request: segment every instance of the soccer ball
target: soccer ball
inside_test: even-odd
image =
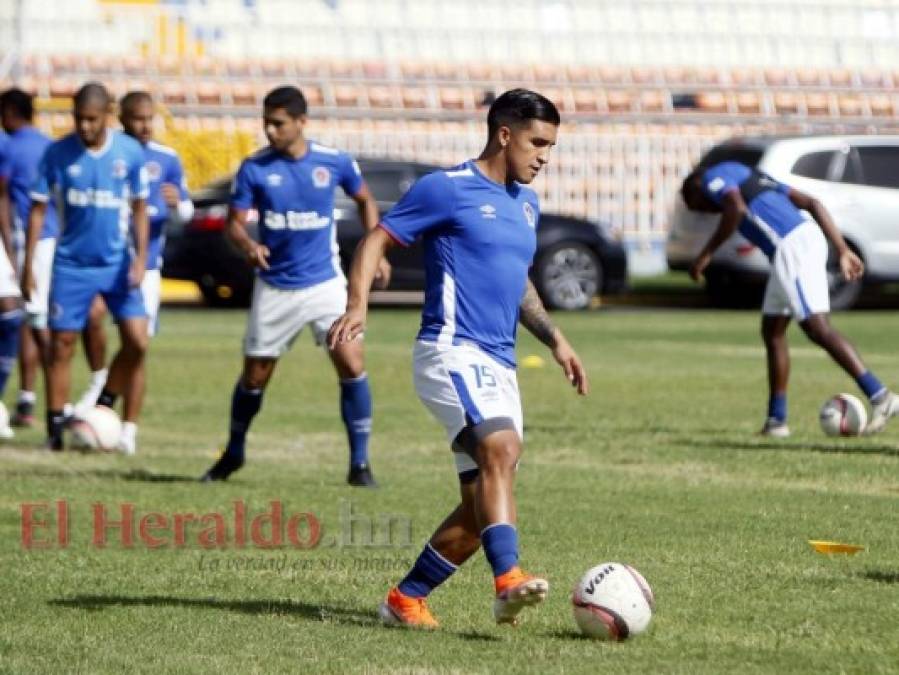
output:
[[[607,562],[596,566],[587,571],[577,584],[573,592],[572,599],[574,618],[584,636],[598,639],[620,641],[644,632],[648,626],[654,609],[654,596],[648,584],[641,574],[631,566],[615,562]]]
[[[824,403],[819,414],[820,425],[825,434],[829,436],[856,436],[862,433],[867,423],[867,411],[861,400],[850,394],[843,393],[834,396]]]
[[[122,425],[117,413],[107,406],[98,405],[90,409],[79,418],[74,421],[70,427],[73,440],[73,447],[80,449],[114,451],[121,435]]]

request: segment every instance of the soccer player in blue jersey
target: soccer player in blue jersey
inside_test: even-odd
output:
[[[379,612],[386,624],[431,628],[438,626],[426,604],[426,597],[482,546],[494,576],[494,616],[498,623],[516,624],[521,608],[541,602],[549,591],[547,580],[524,573],[518,565],[517,511],[513,491],[514,475],[522,449],[523,427],[514,351],[518,320],[548,347],[579,394],[587,394],[588,380],[579,358],[559,329],[553,326],[527,274],[535,252],[539,207],[536,193],[527,187],[546,163],[557,138],[560,116],[554,105],[539,93],[517,88],[498,96],[488,111],[488,142],[480,156],[448,171],[438,171],[420,179],[359,246],[352,264],[348,310],[332,327],[328,337],[331,345],[352,344],[365,328],[369,287],[378,261],[392,245],[408,246],[419,236],[423,238],[426,273],[425,305],[413,357],[415,388],[424,404],[445,427],[460,481],[461,501],[435,532],[407,576],[389,592]]]
[[[161,270],[165,240],[165,229],[168,222],[185,223],[193,216],[194,206],[190,199],[181,162],[175,150],[153,140],[154,104],[149,93],[141,91],[132,91],[123,96],[119,103],[119,115],[124,132],[139,142],[144,150],[149,188],[147,211],[149,222],[149,238],[146,270],[141,288],[148,317],[148,335],[153,338],[158,328],[161,286]],[[103,389],[107,374],[106,369],[94,369],[89,387],[75,406],[75,416],[98,403],[112,407],[115,402],[115,395]],[[98,299],[92,309],[86,334],[86,351],[105,352],[105,332],[103,321],[106,312],[104,304]],[[146,370],[142,369],[135,376],[144,379]]]
[[[820,201],[741,163],[730,161],[695,169],[683,182],[681,193],[688,209],[703,212],[722,213],[719,225],[691,267],[690,274],[697,281],[710,262],[714,252],[737,230],[771,260],[771,271],[763,300],[761,330],[767,354],[769,397],[767,416],[761,434],[774,437],[787,437],[787,391],[790,363],[786,333],[791,319],[795,318],[809,339],[822,348],[855,380],[872,405],[872,414],[864,433],[872,434],[881,431],[891,416],[899,415],[899,396],[893,393],[865,366],[855,348],[829,322],[829,294],[826,269],[829,241],[837,251],[841,273],[847,281],[859,278],[865,273],[863,263],[848,246],[829,214]]]
[[[63,450],[64,408],[70,390],[70,364],[78,335],[86,325],[93,298],[100,294],[118,324],[122,344],[111,365],[106,388],[124,398],[123,427],[118,449],[131,455],[135,448],[136,423],[142,402],[142,381],[134,376],[142,366],[147,343],[147,319],[140,288],[146,264],[148,222],[145,208],[148,190],[143,151],[138,141],[106,127],[112,101],[108,92],[100,83],[87,83],[73,97],[75,131],[50,145],[42,158],[37,179],[31,191],[32,202],[21,291],[28,298],[34,290],[33,263],[46,216],[48,202],[54,198],[60,206],[60,232],[53,264],[50,292],[51,351],[47,411],[48,446],[53,450]],[[134,252],[130,250],[127,233],[129,205]]]
[[[244,343],[245,366],[232,395],[229,439],[221,458],[202,476],[204,481],[223,480],[244,464],[246,436],[251,422],[261,407],[263,393],[277,362],[308,324],[317,343],[323,345],[328,328],[346,309],[346,280],[340,267],[333,216],[334,192],[338,185],[356,202],[364,228],[371,231],[378,223],[377,203],[365,183],[356,162],[345,153],[304,138],[307,107],[300,89],[288,86],[274,89],[263,100],[263,124],[270,145],[243,161],[232,188],[228,235],[258,270]],[[361,486],[375,485],[367,455],[373,406],[360,342],[336,345],[327,351],[340,379],[340,407],[350,446],[349,484]],[[245,228],[251,207],[259,213],[259,242],[252,240]],[[391,270],[385,259],[377,261],[381,280],[385,286]]]
[[[32,95],[13,87],[0,95],[0,122],[9,135],[9,145],[4,160],[0,162],[0,198],[8,196],[12,204],[11,214],[15,259],[21,261],[24,256],[25,229],[31,205],[30,190],[36,178],[40,161],[51,140],[33,125],[33,102]],[[33,272],[35,291],[24,307],[28,322],[21,331],[20,366],[22,384],[13,421],[14,426],[32,426],[35,398],[34,385],[39,363],[46,369],[49,357],[49,333],[47,321],[50,278],[58,229],[55,204],[49,203],[40,239],[36,244]]]
[[[4,188],[0,196],[0,397],[2,397],[10,374],[15,364],[18,349],[20,325],[22,320],[21,296],[17,289],[17,278],[13,262],[15,258],[11,220],[11,204],[5,180]],[[10,439],[15,434],[9,424],[9,416],[5,405],[0,400],[0,439]],[[10,139],[4,134],[0,133],[0,172],[8,160],[7,151]]]

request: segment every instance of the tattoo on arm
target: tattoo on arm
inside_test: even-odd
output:
[[[528,280],[525,292],[520,305],[519,320],[523,326],[544,344],[552,349],[556,347],[555,327],[543,305],[532,282]]]

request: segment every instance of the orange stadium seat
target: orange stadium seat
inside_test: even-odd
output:
[[[187,103],[187,93],[184,85],[181,81],[175,80],[172,80],[162,83],[162,96],[164,103],[171,105],[178,105]]]
[[[851,87],[853,84],[853,74],[851,70],[844,68],[837,68],[829,70],[829,81],[831,86],[846,87]]]
[[[367,79],[375,79],[382,80],[387,77],[387,69],[386,64],[382,61],[372,60],[368,60],[363,62],[361,67],[363,76]]]
[[[400,72],[403,79],[410,80],[423,80],[428,78],[428,64],[422,61],[414,60],[408,60],[400,62]],[[456,65],[449,63],[443,63],[435,67],[440,70],[436,74],[439,79],[455,79]]]
[[[541,93],[556,105],[560,112],[570,112],[571,110],[567,100],[566,91],[562,89],[551,87],[541,88]]]
[[[287,65],[284,60],[278,58],[268,57],[260,60],[258,64],[259,70],[264,77],[281,79],[287,77]]]
[[[660,80],[660,74],[656,69],[642,66],[635,66],[630,69],[630,81],[638,85],[643,85],[654,84]]]
[[[223,100],[222,90],[218,82],[213,80],[205,80],[197,83],[196,88],[196,97],[199,104],[204,105],[221,105]]]
[[[767,85],[775,87],[781,87],[786,86],[789,82],[789,75],[786,69],[782,68],[775,68],[773,67],[764,69],[764,80]]]
[[[805,105],[807,114],[815,116],[831,115],[831,106],[829,96],[821,92],[809,92],[805,98]]]
[[[593,73],[590,67],[578,64],[572,64],[567,66],[567,78],[570,83],[589,83],[593,81]]]
[[[721,69],[709,67],[695,69],[694,73],[695,81],[700,84],[705,85],[720,85],[722,82],[722,74]]]
[[[837,97],[838,108],[841,116],[858,116],[866,114],[864,99],[860,95],[853,93],[840,93]]]
[[[327,63],[331,78],[346,79],[358,79],[358,65],[356,62],[344,60],[333,60]]]
[[[79,85],[77,81],[71,78],[61,77],[54,77],[49,80],[48,91],[51,98],[69,98],[73,96]]]
[[[791,92],[780,91],[774,94],[774,102],[773,100],[775,111],[779,114],[795,114],[799,112],[799,99],[797,95]]]
[[[797,82],[800,86],[815,87],[821,86],[823,84],[820,70],[812,68],[799,68],[795,73],[795,77]]]
[[[55,54],[50,56],[50,72],[54,75],[62,75],[76,71],[76,65],[77,61],[76,57],[70,54]]]
[[[758,93],[754,91],[743,91],[737,93],[735,97],[735,103],[737,112],[744,114],[760,114],[762,111],[762,106],[761,99]]]
[[[471,108],[471,97],[470,92],[458,87],[441,87],[439,91],[440,106],[442,109],[455,110],[466,109]]]
[[[669,102],[669,95],[666,91],[651,90],[640,93],[640,108],[642,112],[657,113],[665,112],[671,109]]]
[[[95,54],[89,54],[86,58],[87,69],[91,76],[96,76],[101,77],[110,74],[115,70],[113,66],[113,61],[111,57],[105,55]]]
[[[885,73],[879,69],[875,68],[865,68],[860,72],[859,77],[862,86],[869,88],[880,88],[888,84],[888,78],[885,78]]]
[[[573,90],[572,95],[575,111],[580,112],[589,113],[598,112],[600,108],[595,89],[579,88]]]
[[[299,78],[314,79],[318,79],[321,74],[321,63],[315,60],[307,59],[298,60],[293,63],[296,74]],[[284,68],[284,72],[276,76],[281,77],[286,76],[286,64],[279,62]],[[263,61],[263,72],[265,72],[265,61]]]
[[[361,91],[359,87],[353,84],[338,84],[333,87],[334,102],[338,107],[357,107],[360,103],[360,99]]]
[[[710,113],[724,113],[728,112],[728,103],[727,98],[722,92],[714,91],[703,91],[696,94],[696,100],[697,108],[703,112]]]
[[[533,68],[533,75],[535,80],[539,82],[562,82],[565,78],[565,72],[563,68],[559,66],[551,64],[536,64]]]
[[[489,81],[498,79],[494,71],[494,67],[492,64],[484,63],[469,63],[467,67],[468,71],[468,78],[472,81]]]
[[[500,65],[500,74],[507,86],[516,85],[531,81],[535,79],[539,81],[547,81],[541,76],[546,73],[540,70],[540,66],[534,67],[533,72],[529,65],[524,64],[507,62]],[[554,79],[550,77],[550,82]]]
[[[257,105],[257,99],[254,87],[245,82],[236,82],[231,85],[230,95],[233,105]]]
[[[250,77],[250,70],[249,63],[246,59],[240,58],[230,58],[225,63],[225,69],[229,76],[234,77]]]
[[[601,82],[607,84],[619,84],[624,82],[624,71],[621,67],[610,65],[606,65],[598,67],[595,72],[596,79]]]
[[[171,76],[181,76],[183,71],[181,58],[171,55],[164,55],[157,58],[156,68],[160,74]]]
[[[630,112],[633,100],[631,94],[624,90],[611,90],[606,92],[606,102],[609,112],[618,113],[623,113]]]
[[[129,55],[124,57],[121,61],[122,68],[126,74],[134,76],[146,76],[148,70],[146,61],[142,56],[134,55]]]
[[[308,105],[313,107],[320,106],[323,104],[324,99],[321,87],[313,84],[303,85],[301,88]],[[266,92],[271,89],[271,87],[267,87]]]
[[[730,71],[730,79],[731,83],[737,86],[750,86],[758,83],[758,72],[753,69],[740,67],[742,68],[735,68]]]
[[[673,84],[678,85],[695,83],[697,79],[695,70],[682,66],[668,66],[663,69],[664,81],[669,85]]]
[[[367,86],[367,97],[370,106],[376,108],[396,108],[394,90],[390,87],[380,85]]]
[[[403,107],[409,109],[422,109],[428,107],[428,100],[427,91],[425,88],[414,86],[404,86],[402,89],[402,99]]]
[[[868,103],[872,115],[880,117],[888,117],[893,115],[895,111],[892,98],[886,94],[874,94],[868,97]]]

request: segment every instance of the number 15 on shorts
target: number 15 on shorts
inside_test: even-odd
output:
[[[496,378],[489,366],[482,364],[470,364],[469,366],[473,371],[477,388],[480,389],[483,387],[496,387]]]

